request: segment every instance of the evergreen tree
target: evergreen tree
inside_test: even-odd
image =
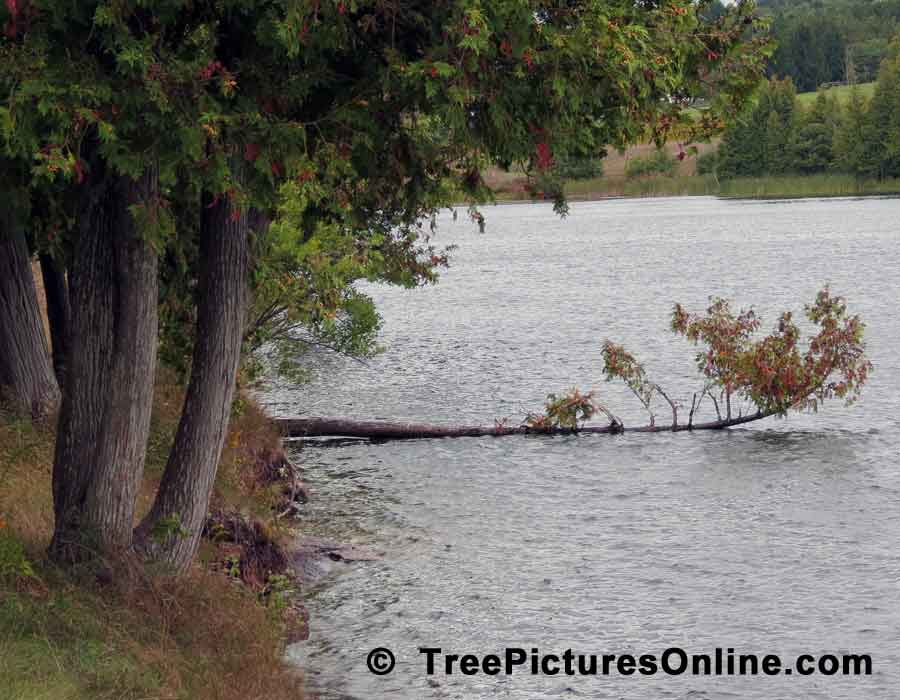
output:
[[[755,105],[746,113],[726,129],[720,149],[719,175],[725,179],[743,176],[755,177],[771,173],[788,172],[791,168],[790,146],[794,137],[796,91],[791,80],[772,79],[761,86]]]
[[[829,168],[833,161],[833,146],[835,118],[833,112],[833,105],[823,92],[819,92],[815,103],[809,113],[802,116],[793,144],[793,159],[790,169],[803,174],[813,174],[823,172]]]
[[[869,153],[867,147],[870,131],[868,121],[868,103],[858,88],[854,87],[851,92],[850,97],[845,107],[841,111],[834,137],[833,153],[834,157],[834,168],[839,171],[853,174],[859,178],[873,175],[873,165],[869,160]]]
[[[879,178],[900,177],[900,51],[900,44],[895,43],[892,47],[893,55],[882,63],[871,104],[868,127],[865,140],[867,157],[874,160],[876,174]]]
[[[24,183],[0,196],[3,207],[15,198],[16,221],[0,221],[0,234],[21,252],[22,231],[35,228],[23,203],[60,187],[71,224],[64,232],[71,313],[53,476],[55,528],[50,554],[61,563],[136,550],[183,573],[197,552],[230,412],[248,317],[260,296],[279,318],[296,316],[327,328],[360,277],[410,285],[432,279],[443,258],[431,252],[423,226],[439,209],[459,200],[460,192],[479,202],[491,196],[479,174],[490,164],[548,172],[556,157],[657,138],[690,121],[683,107],[704,88],[715,87],[703,129],[709,131],[742,103],[761,75],[768,44],[750,2],[738,2],[712,24],[701,16],[709,1],[625,2],[618,0],[577,0],[560,4],[511,0],[462,0],[458,2],[277,0],[201,3],[191,1],[47,0],[0,6],[0,149],[25,174]],[[154,504],[135,531],[136,497],[146,456],[160,323],[158,298],[171,298],[165,267],[180,268],[192,340],[189,383],[179,426]],[[16,354],[42,348],[41,373],[52,388],[54,377],[46,346],[34,341],[13,346]],[[34,298],[24,280],[29,268],[18,259],[9,271],[21,298]],[[21,338],[36,314],[9,318],[6,337]]]

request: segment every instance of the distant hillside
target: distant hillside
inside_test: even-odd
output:
[[[844,85],[829,88],[825,91],[828,97],[836,97],[839,104],[844,105],[849,101],[853,88],[852,86]],[[809,107],[815,103],[819,91],[811,91],[797,94],[797,101],[804,107]],[[875,86],[875,82],[870,82],[857,85],[856,87],[864,98],[870,99],[874,93]]]
[[[770,76],[791,77],[800,92],[815,91],[822,83],[841,82],[869,82],[875,79],[881,61],[889,55],[891,39],[900,31],[900,0],[759,0],[760,11],[772,17],[772,34],[778,45],[769,67]]]

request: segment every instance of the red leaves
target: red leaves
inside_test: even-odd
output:
[[[522,59],[525,64],[530,71],[534,69],[534,56],[532,50],[529,48],[523,52]]]
[[[699,370],[728,394],[736,392],[755,403],[759,410],[780,412],[817,406],[819,402],[832,397],[847,398],[848,403],[856,399],[871,370],[871,363],[866,359],[862,339],[863,325],[857,316],[846,317],[846,303],[839,297],[832,297],[827,288],[818,294],[816,303],[806,308],[808,318],[820,328],[810,339],[804,352],[799,347],[800,332],[789,312],[782,314],[773,332],[759,339],[752,338],[760,324],[752,310],[733,316],[726,300],[714,299],[705,316],[692,316],[677,304],[672,319],[672,329],[695,343],[703,342],[708,348],[697,356]]]
[[[538,169],[543,171],[551,169],[553,167],[554,161],[551,146],[542,140],[535,145],[535,161]]]
[[[17,0],[6,0],[6,6],[10,16],[10,18],[4,28],[4,32],[8,38],[14,38],[18,31],[18,24],[19,8]]]
[[[345,14],[347,10],[347,6],[345,2],[342,1],[338,3],[337,8],[339,14],[343,15]]]
[[[216,60],[208,63],[204,68],[199,71],[198,76],[201,80],[209,80],[217,74],[224,72],[224,66],[220,61]]]
[[[261,149],[260,144],[253,143],[249,143],[245,145],[244,153],[244,157],[246,161],[251,162],[255,162],[259,156]]]
[[[76,159],[74,165],[74,169],[76,177],[77,184],[82,184],[85,180],[85,172],[83,168],[82,164],[80,160]]]
[[[499,49],[502,55],[509,57],[511,56],[513,51],[511,44],[508,40],[504,40],[500,42]]]

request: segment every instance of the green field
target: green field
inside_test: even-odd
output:
[[[854,88],[858,89],[864,98],[869,99],[873,96],[875,87],[875,82],[863,83],[854,86],[840,86],[828,88],[825,92],[829,97],[833,95],[837,97],[839,104],[843,105],[847,103]],[[813,91],[797,94],[797,100],[800,105],[805,108],[812,106],[817,98],[818,92]],[[694,108],[690,108],[686,111],[695,119],[699,118],[700,110]]]
[[[863,97],[867,98],[871,98],[874,93],[875,83],[872,82],[855,85],[857,86],[840,86],[829,88],[825,92],[828,97],[836,96],[840,104],[846,104],[849,100],[851,94],[854,87],[859,90]],[[811,106],[817,98],[818,92],[806,92],[797,95],[797,99],[800,104],[805,107]]]

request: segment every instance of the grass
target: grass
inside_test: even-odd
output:
[[[0,696],[5,700],[180,700],[245,700],[253,698],[296,700],[303,697],[302,676],[283,662],[282,627],[276,611],[260,602],[257,592],[220,572],[197,564],[184,580],[155,577],[144,568],[124,562],[117,565],[116,576],[99,579],[95,571],[60,571],[43,558],[53,526],[51,483],[54,430],[0,412]],[[272,494],[256,475],[268,451],[279,449],[278,435],[259,409],[246,401],[232,423],[213,498],[221,506],[271,517]],[[157,386],[147,468],[138,508],[149,508],[176,427],[182,396],[179,384],[164,376]]]
[[[834,174],[746,178],[718,181],[712,175],[698,176],[647,177],[630,180],[623,178],[598,178],[566,183],[566,194],[572,201],[598,199],[609,197],[719,196],[726,198],[792,198],[815,197],[866,196],[900,194],[900,179],[861,181],[850,175]],[[525,201],[531,199],[525,191],[501,191],[497,193],[497,201]]]
[[[723,181],[719,192],[720,196],[732,198],[787,198],[810,197],[885,195],[900,193],[900,179],[877,181],[861,181],[850,175],[831,174],[821,175],[767,177],[755,178],[740,178]]]
[[[844,105],[849,101],[854,86],[845,85],[828,88],[824,93],[829,97],[836,97],[839,104]],[[797,102],[807,108],[814,104],[817,98],[818,91],[812,91],[797,94]],[[875,82],[857,84],[856,88],[864,98],[868,99],[873,96],[875,88]]]
[[[566,193],[572,199],[588,199],[600,193],[610,196],[643,197],[712,195],[717,193],[717,186],[712,176],[658,176],[634,179],[599,178],[594,180],[574,181],[566,184]]]

